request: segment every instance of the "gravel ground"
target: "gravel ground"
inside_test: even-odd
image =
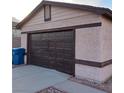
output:
[[[73,77],[68,80],[70,80],[78,83],[87,85],[92,87],[95,88],[105,91],[108,93],[112,93],[112,78],[111,78],[107,81],[104,83],[99,84],[101,83],[92,82],[87,80],[80,79]]]
[[[49,87],[49,88],[44,89],[37,92],[35,93],[68,93],[63,91],[62,91],[53,87]]]

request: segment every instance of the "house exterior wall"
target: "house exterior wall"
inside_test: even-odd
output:
[[[101,27],[97,27],[87,28],[76,29],[76,39],[75,56],[76,61],[77,59],[82,60],[87,60],[93,62],[97,62],[102,63],[108,60],[111,60],[112,58],[112,25],[111,20],[109,20],[103,17],[101,17],[102,26]],[[94,80],[100,82],[104,82],[106,80],[111,77],[112,73],[112,66],[111,64],[103,67],[94,67],[81,64],[76,64],[75,67],[75,73],[76,77],[81,78],[82,78],[90,80]]]
[[[70,26],[85,24],[100,22],[100,16],[93,13],[80,10],[68,8],[60,7],[52,6],[51,9],[51,21],[44,22],[44,12],[43,10],[45,9],[42,9],[29,21],[22,27],[22,31],[30,31],[41,30],[54,28],[58,28]]]
[[[21,30],[16,28],[16,27],[12,25],[12,48],[14,48],[21,47]],[[16,24],[17,24],[17,23],[16,22]]]
[[[102,24],[100,38],[101,36],[101,61],[105,61],[111,59],[112,59],[112,21],[107,19],[108,18],[106,18],[102,16],[101,15]]]
[[[108,65],[102,68],[95,67],[79,64],[75,64],[75,75],[77,78],[84,79],[95,82],[100,83],[102,83],[110,78],[112,73],[112,65]]]
[[[100,56],[101,56],[100,45],[100,33],[101,27],[91,27],[89,28],[84,28],[76,29],[76,36],[75,40],[76,38],[75,42],[76,40],[75,47],[75,58],[81,60],[85,60],[99,62],[101,61]]]
[[[19,37],[12,37],[12,48],[16,48],[21,47],[21,36]]]
[[[21,34],[21,47],[24,48],[25,48],[25,52],[27,52],[27,34]],[[24,60],[25,62],[23,63],[27,64],[27,56],[26,54]]]

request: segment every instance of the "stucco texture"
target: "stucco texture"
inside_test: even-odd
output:
[[[76,38],[75,42],[76,40],[75,47],[75,55],[76,59],[84,60],[93,61],[100,62],[101,58],[100,60],[100,31],[101,27],[93,27],[89,28],[86,28],[76,29]]]

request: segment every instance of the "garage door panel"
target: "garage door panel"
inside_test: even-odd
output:
[[[46,56],[50,53],[46,51],[38,51],[36,52],[31,52],[31,56],[40,56],[38,57],[45,56]]]
[[[48,37],[48,33],[44,33],[40,34],[41,36],[41,40],[48,40],[49,38]]]
[[[39,41],[41,38],[41,34],[33,34],[31,37],[31,41]]]
[[[59,40],[63,40],[65,35],[65,33],[63,32],[56,32],[55,37]]]
[[[30,36],[30,64],[32,64],[45,67],[55,69],[59,71],[64,72],[70,74],[74,74],[74,32],[72,31],[63,31],[61,32],[52,32],[48,33],[32,34]]]
[[[63,64],[63,59],[56,59],[56,70],[60,70],[60,71],[64,70],[64,65],[66,64]]]
[[[49,57],[49,62],[51,66],[49,66],[55,68],[56,66],[55,62],[56,63],[55,59],[56,61],[55,57]]]
[[[46,41],[41,41],[40,46],[39,44],[40,48],[48,48],[48,42]]]
[[[64,43],[64,48],[67,48],[72,49],[73,43],[69,43],[71,42],[67,43]]]
[[[64,48],[64,42],[60,41],[57,41],[56,44],[56,48],[61,48],[59,49]]]
[[[55,52],[56,48],[55,50],[55,47],[49,47],[49,52]]]
[[[48,40],[44,40],[40,41],[39,45],[44,46],[48,46]]]
[[[64,49],[63,52],[64,54],[68,54],[73,55],[73,51],[71,49],[67,50],[69,49]]]
[[[56,42],[54,41],[50,41],[49,44],[49,48],[55,48],[56,46]]]
[[[49,57],[55,58],[56,53],[55,52],[51,52],[50,54],[49,52]]]
[[[39,46],[40,45],[38,40],[36,41],[32,41],[32,44],[35,46]]]
[[[74,61],[74,58],[70,59],[64,59],[66,58],[62,59],[65,61],[63,62],[70,62]]]
[[[73,55],[65,54],[64,55],[64,59],[73,59]]]
[[[56,48],[55,52],[58,53],[63,53],[63,49],[61,48]]]
[[[57,33],[52,33],[48,34],[49,39],[53,40],[54,41],[56,39],[55,34]]]
[[[63,53],[58,53],[56,54],[56,58],[60,59],[59,58],[63,59],[64,57]]]
[[[48,43],[44,44],[40,43],[41,44],[34,44],[32,43],[33,46],[31,46],[34,50],[35,48],[39,49],[44,48],[48,48]]]
[[[73,31],[68,31],[63,33],[66,33],[64,35],[68,37],[73,37]]]

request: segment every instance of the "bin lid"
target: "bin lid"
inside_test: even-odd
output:
[[[13,48],[12,51],[15,52],[24,52],[26,50],[23,48]]]
[[[12,50],[26,50],[23,48],[12,48]]]

